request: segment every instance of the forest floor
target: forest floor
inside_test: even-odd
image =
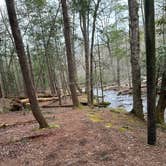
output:
[[[99,108],[101,109],[90,109],[86,107],[82,107],[78,109],[66,108],[56,108],[42,109],[43,113],[51,127],[48,129],[38,129],[38,126],[31,113],[27,112],[24,116],[22,112],[16,112],[0,113],[0,166],[83,166],[146,166],[166,166],[166,131],[158,129],[157,136],[157,146],[150,146],[146,144],[146,122],[141,121],[125,112],[118,109]]]

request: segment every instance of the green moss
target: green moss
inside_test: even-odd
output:
[[[126,132],[128,130],[126,128],[122,127],[118,129],[120,130],[118,131],[122,132]]]
[[[128,118],[128,122],[133,123],[136,121],[132,118]]]
[[[111,108],[111,110],[109,111],[116,113],[120,113],[118,114],[122,113],[125,113],[126,112],[125,109],[118,107],[116,108]]]
[[[106,107],[110,105],[112,103],[108,102],[102,102],[98,103],[94,103],[94,106],[99,107]]]
[[[85,108],[86,107],[81,104],[79,104],[78,109],[80,111],[84,110]]]
[[[112,128],[113,124],[112,126],[112,123],[106,123],[105,126],[107,128]]]
[[[103,120],[99,114],[93,113],[92,112],[88,114],[89,119],[93,122],[102,122]]]
[[[34,128],[33,131],[38,131],[50,129],[55,128],[60,128],[60,125],[58,124],[50,124],[48,128]]]
[[[49,128],[60,128],[60,125],[58,124],[53,124],[49,125]]]

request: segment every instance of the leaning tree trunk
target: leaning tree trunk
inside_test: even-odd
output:
[[[155,19],[154,8],[154,0],[148,1],[150,0],[145,0],[145,27],[146,51],[146,57],[147,75],[147,105],[148,119],[147,117],[148,123],[148,144],[153,145],[156,143],[156,122],[155,118],[156,102],[156,66],[155,47],[155,22],[154,17]]]
[[[142,119],[143,119],[144,115],[143,114],[143,108],[141,96],[141,82],[140,63],[140,48],[139,29],[139,19],[138,12],[139,6],[137,0],[128,0],[129,9],[130,23],[129,27],[130,29],[130,39],[131,57],[131,64],[132,76],[133,94],[133,108],[131,112],[135,114],[138,117]]]
[[[27,94],[29,99],[32,112],[35,118],[38,122],[40,126],[40,128],[44,128],[49,126],[48,125],[45,119],[42,114],[40,109],[36,98],[35,91],[30,75],[29,68],[28,70],[28,65],[24,48],[24,46],[21,34],[18,23],[15,9],[14,4],[14,0],[6,0],[6,4],[9,18],[9,20],[13,36],[19,61],[21,68],[22,73],[26,88]]]
[[[66,46],[66,50],[68,65],[69,82],[70,92],[71,90],[71,95],[73,103],[73,105],[77,107],[78,106],[79,106],[78,96],[77,95],[75,83],[75,79],[74,66],[72,50],[71,33],[69,19],[68,15],[68,11],[67,7],[66,0],[61,0],[63,15],[64,31],[65,42]]]

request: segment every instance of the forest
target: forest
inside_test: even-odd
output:
[[[0,0],[0,166],[100,166],[166,166],[166,118],[165,114],[166,106],[166,0]]]

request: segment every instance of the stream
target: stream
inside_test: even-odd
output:
[[[123,108],[128,112],[130,112],[132,110],[133,100],[133,96],[128,94],[124,95],[118,95],[118,91],[112,90],[107,90],[103,92],[104,94],[104,101],[109,102],[112,104],[108,105],[108,108],[115,108],[120,107],[118,108]],[[145,95],[143,97],[142,95],[143,107],[143,111],[146,115],[147,109],[147,99]],[[101,95],[101,91],[99,88],[98,92],[98,96],[103,96]],[[94,95],[97,95],[97,91],[98,90],[94,89]],[[165,123],[166,121],[166,108],[165,110],[165,115],[164,113]],[[157,95],[156,104],[157,104],[159,98]]]
[[[124,108],[126,111],[130,112],[132,109],[133,99],[132,95],[118,95],[118,92],[113,90],[107,90],[109,91],[104,91],[104,97],[105,101],[111,102],[112,103],[108,106],[114,108],[119,107]],[[146,112],[147,106],[147,101],[145,95],[143,98],[142,96],[143,106],[143,111]]]
[[[107,107],[112,108],[120,107],[123,108],[127,111],[130,112],[132,108],[133,101],[132,97],[133,99],[132,95],[118,95],[118,92],[114,90],[108,90],[104,91],[104,101],[110,102],[111,104]],[[147,109],[147,101],[145,96],[142,97],[143,103],[143,109],[145,113]],[[98,91],[99,96],[101,96],[101,90]],[[97,93],[97,92],[95,89],[94,92],[95,96]]]

